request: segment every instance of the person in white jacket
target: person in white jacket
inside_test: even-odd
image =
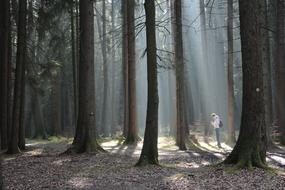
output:
[[[220,135],[220,125],[221,121],[219,116],[215,113],[212,113],[211,116],[212,116],[211,121],[211,126],[215,129],[217,144],[218,147],[221,148]]]

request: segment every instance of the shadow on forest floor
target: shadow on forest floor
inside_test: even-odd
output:
[[[222,161],[232,148],[223,143],[221,149],[216,146],[214,140],[210,138],[208,143],[203,142],[202,137],[197,137],[199,143],[198,147],[185,151],[178,150],[173,139],[166,137],[160,137],[158,142],[159,152],[159,159],[161,166],[149,166],[141,168],[133,167],[139,157],[142,146],[142,141],[135,146],[118,145],[118,140],[103,141],[101,145],[108,153],[93,155],[86,154],[57,156],[69,146],[70,139],[63,139],[56,141],[34,141],[28,142],[27,151],[15,157],[6,158],[3,163],[4,175],[4,183],[7,189],[105,189],[114,189],[118,190],[123,189],[228,189],[282,189],[285,185],[284,167],[285,153],[281,148],[281,151],[268,153],[268,161],[273,168],[278,168],[279,174],[269,173],[259,169],[252,171],[243,170],[235,172],[226,172],[220,168],[208,166]]]

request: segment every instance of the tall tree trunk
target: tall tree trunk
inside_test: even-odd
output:
[[[277,113],[278,123],[280,130],[281,133],[280,138],[280,143],[284,145],[285,143],[285,116],[284,118],[285,112],[285,85],[284,87],[285,81],[285,65],[284,60],[285,62],[284,55],[285,57],[284,50],[284,20],[284,4],[283,0],[277,0],[277,22],[276,27],[277,25],[276,36],[277,51],[277,55],[276,76],[277,74],[276,82],[277,88],[276,86],[277,104]]]
[[[234,57],[233,55],[234,51],[233,40],[234,42],[233,35],[233,17],[234,19],[233,10],[233,0],[228,0],[228,11],[227,26],[228,46],[228,140],[227,140],[229,144],[233,145],[236,141],[235,137],[234,118],[234,78],[233,73]]]
[[[204,68],[208,68],[208,42],[207,38],[206,21],[206,13],[204,0],[200,0],[200,12],[201,16],[200,20],[201,28],[201,35],[203,54],[203,60]],[[206,82],[198,82],[200,83],[199,86],[199,95],[201,96],[200,100],[201,114],[201,118],[200,118],[204,125],[204,135],[205,141],[208,141],[208,138],[210,130],[209,126],[207,122],[207,111],[206,107],[207,103],[207,99],[205,91],[205,88],[208,78],[209,77],[205,76],[206,79],[204,81]]]
[[[115,83],[116,59],[115,40],[115,34],[114,36],[115,28],[115,2],[116,1],[112,0],[111,5],[111,16],[112,30],[112,34],[111,38],[112,42],[112,47],[111,51],[112,57],[112,75],[111,88],[112,92],[110,93],[111,95],[111,134],[112,136],[115,135],[116,131],[116,118],[115,116],[116,112],[115,107],[116,109],[115,98],[115,92],[116,94],[115,85],[117,83]]]
[[[103,9],[102,18],[102,40],[103,48],[102,46],[103,65],[103,69],[104,85],[104,89],[103,94],[104,92],[103,99],[102,116],[102,120],[101,125],[103,128],[103,132],[104,136],[108,136],[109,134],[109,124],[107,121],[108,110],[109,92],[109,81],[108,72],[107,53],[107,39],[106,14],[106,0],[102,0],[103,4],[102,11]]]
[[[135,39],[135,1],[133,0],[129,0],[125,3],[127,3],[127,23],[128,27],[127,31],[128,41],[128,95],[129,99],[128,106],[129,114],[128,118],[129,120],[128,124],[129,128],[127,133],[126,144],[132,144],[137,142],[138,138],[138,133],[136,117],[137,117],[136,110],[136,62],[135,55],[136,57],[135,50],[136,52]]]
[[[263,55],[264,52],[263,47],[265,32],[264,28],[265,22],[265,16],[264,14],[266,6],[263,1],[253,0],[254,1],[243,0],[239,0],[240,14],[240,21],[242,56],[243,87],[242,118],[240,132],[238,140],[231,154],[226,158],[225,163],[228,164],[233,164],[241,168],[262,167],[266,167],[266,130],[264,114],[265,113],[264,104],[264,95],[263,64],[265,61]]]
[[[173,36],[175,40],[173,40],[174,42],[175,55],[176,73],[176,100],[177,120],[176,143],[180,150],[186,150],[185,139],[186,128],[185,117],[185,106],[184,108],[185,102],[184,98],[185,96],[185,91],[184,93],[185,88],[184,65],[183,41],[182,30],[182,4],[181,0],[175,0],[173,10],[175,15]]]
[[[127,8],[128,3],[124,3],[125,1],[121,3],[122,5],[122,15],[123,19],[122,26],[122,53],[123,79],[124,99],[124,115],[123,132],[123,136],[126,137],[127,137],[128,130],[129,126],[129,102],[128,93],[129,95],[128,88],[128,64],[128,24],[127,17],[128,19]]]
[[[9,59],[11,58],[9,54],[10,36],[10,5],[9,1],[1,1],[0,4],[0,42],[1,40],[0,47],[0,79],[1,79],[0,83],[1,87],[0,96],[0,107],[1,105],[0,114],[0,145],[1,143],[0,149],[7,149],[8,143],[8,133],[9,107],[9,74],[10,70],[9,69],[10,65],[9,67],[10,62]]]
[[[18,28],[17,47],[17,51],[15,81],[14,91],[13,112],[13,121],[12,125],[10,141],[8,145],[8,149],[7,153],[12,154],[19,153],[18,140],[20,122],[21,96],[23,96],[22,91],[23,86],[21,85],[21,81],[24,74],[25,69],[26,49],[26,24],[27,6],[27,2],[28,1],[24,0],[19,2],[19,15]]]
[[[95,88],[94,65],[94,22],[93,1],[85,0],[80,0],[79,8],[80,10],[80,51],[79,74],[79,102],[78,119],[76,133],[73,143],[71,148],[67,150],[67,153],[97,152],[103,150],[97,142],[96,140],[95,119]]]
[[[145,5],[146,21],[146,30],[147,52],[147,77],[148,91],[147,108],[146,125],[143,146],[141,154],[138,162],[136,165],[138,166],[150,164],[158,164],[158,150],[157,146],[158,134],[158,107],[159,103],[158,90],[157,65],[157,58],[156,33],[155,22],[156,14],[155,5],[155,1],[151,0],[145,0],[144,7]]]
[[[265,78],[264,86],[265,90],[265,97],[264,95],[265,101],[265,118],[267,129],[267,142],[269,147],[273,147],[274,145],[271,135],[272,131],[273,121],[273,106],[272,108],[273,103],[272,84],[272,74],[271,76],[272,68],[271,62],[270,43],[270,34],[269,30],[267,30],[265,36],[266,39],[264,45],[264,51],[265,49],[264,58],[266,60],[265,64],[263,66],[263,70]],[[269,19],[269,3],[272,3],[265,0],[263,0],[266,5],[266,10],[265,14],[266,18],[266,28],[270,28]]]
[[[73,76],[73,97],[74,113],[74,117],[73,115],[74,120],[74,124],[76,123],[76,119],[78,114],[78,69],[77,54],[78,56],[77,50],[78,52],[77,45],[77,38],[76,34],[77,29],[75,24],[77,19],[76,14],[75,16],[74,11],[75,3],[72,3],[71,10],[70,9],[71,25],[71,32],[72,58]],[[75,19],[75,23],[74,21]]]

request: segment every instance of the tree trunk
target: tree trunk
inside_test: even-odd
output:
[[[264,96],[263,65],[264,61],[263,54],[264,52],[263,47],[265,30],[262,28],[265,24],[265,19],[264,12],[266,7],[263,1],[257,1],[239,0],[240,14],[242,55],[243,87],[242,118],[240,132],[238,140],[232,152],[226,159],[224,163],[227,164],[233,164],[240,168],[262,167],[266,167],[266,130],[264,114],[265,113],[264,104]]]
[[[157,54],[156,38],[155,17],[156,19],[155,1],[151,0],[145,0],[144,7],[145,5],[146,19],[146,30],[147,52],[147,77],[148,91],[147,108],[146,125],[143,146],[139,161],[136,165],[139,166],[150,164],[158,164],[158,150],[157,146],[158,132],[158,106],[159,102],[158,91],[157,66],[157,57],[156,52]]]
[[[129,95],[128,88],[128,64],[128,23],[127,18],[128,20],[127,7],[127,3],[123,3],[122,1],[122,15],[123,19],[122,26],[122,53],[123,79],[124,99],[124,115],[123,132],[123,136],[126,137],[127,137],[128,130],[129,126],[129,102],[128,93]]]
[[[177,120],[176,143],[180,150],[185,150],[187,149],[185,143],[185,131],[186,127],[185,118],[185,106],[184,108],[185,103],[184,99],[185,95],[185,87],[184,82],[185,84],[184,69],[184,59],[183,46],[182,25],[182,4],[181,0],[175,0],[174,3],[173,9],[175,17],[174,22],[175,22],[173,31],[175,55],[176,73],[176,100]]]
[[[95,89],[94,66],[94,20],[93,5],[93,1],[85,0],[80,0],[79,8],[80,10],[80,47],[79,78],[79,102],[78,119],[76,133],[73,143],[71,148],[67,150],[67,153],[97,152],[103,150],[97,142],[96,138],[95,121]]]
[[[206,21],[205,5],[204,0],[200,0],[200,12],[201,16],[200,20],[201,28],[201,35],[203,54],[203,60],[204,68],[208,68],[208,42],[207,38]],[[205,88],[208,78],[209,77],[205,76],[205,82],[198,82],[200,83],[199,86],[199,95],[201,96],[200,100],[201,114],[201,121],[204,125],[204,135],[205,141],[208,141],[208,137],[210,132],[210,130],[209,126],[207,122],[207,111],[206,107],[207,103],[206,93],[204,88]]]
[[[18,140],[20,121],[21,98],[22,94],[22,90],[23,86],[21,85],[21,81],[24,74],[25,69],[26,49],[26,24],[27,2],[28,1],[24,0],[19,2],[19,16],[18,27],[17,48],[16,68],[15,79],[14,93],[13,110],[13,121],[12,125],[10,141],[8,145],[8,149],[7,153],[12,154],[19,153]]]
[[[227,140],[229,144],[233,145],[236,141],[235,137],[234,118],[234,78],[233,74],[234,54],[233,43],[234,45],[233,32],[233,17],[234,19],[233,10],[233,0],[228,0],[228,15],[227,26],[228,46],[228,140]]]
[[[108,72],[107,53],[107,40],[106,17],[106,0],[102,0],[103,4],[102,11],[103,9],[102,18],[102,45],[103,65],[103,72],[104,82],[103,101],[102,114],[102,118],[101,127],[103,127],[103,133],[105,137],[109,136],[109,124],[107,121],[108,110],[109,92],[109,81]]]
[[[137,142],[138,138],[138,133],[136,117],[137,117],[136,110],[136,61],[135,56],[136,58],[135,50],[136,52],[135,39],[135,1],[133,0],[129,0],[125,3],[127,3],[127,21],[128,29],[127,27],[128,53],[128,95],[129,99],[128,106],[129,113],[128,120],[129,118],[127,137],[125,143],[128,144],[134,144]]]
[[[277,104],[277,116],[279,128],[281,133],[280,138],[280,143],[284,145],[285,145],[285,119],[284,114],[285,116],[285,98],[284,100],[285,94],[285,86],[284,88],[285,80],[285,67],[284,60],[285,62],[284,55],[285,57],[284,50],[284,4],[283,0],[277,0],[277,25],[276,23],[277,28],[276,33],[277,55],[276,76],[277,74],[276,82],[277,88],[276,86]]]
[[[1,79],[0,83],[1,87],[0,96],[0,103],[1,107],[0,112],[0,150],[3,149],[7,149],[8,143],[8,134],[7,129],[8,131],[9,109],[9,75],[9,67],[10,61],[8,60],[12,57],[9,56],[10,34],[10,5],[9,1],[1,1],[0,4],[0,42],[1,40],[0,47],[0,79]]]
[[[73,118],[74,117],[73,121],[75,125],[76,124],[76,120],[78,113],[78,73],[77,50],[78,52],[77,45],[77,38],[76,33],[77,29],[74,20],[77,19],[75,14],[74,16],[74,2],[71,7],[71,11],[70,15],[71,19],[71,32],[72,58],[73,76],[73,96],[74,114]]]

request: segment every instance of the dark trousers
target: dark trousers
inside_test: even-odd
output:
[[[220,139],[220,129],[219,128],[215,128],[216,135],[217,145],[220,146],[221,146]]]

